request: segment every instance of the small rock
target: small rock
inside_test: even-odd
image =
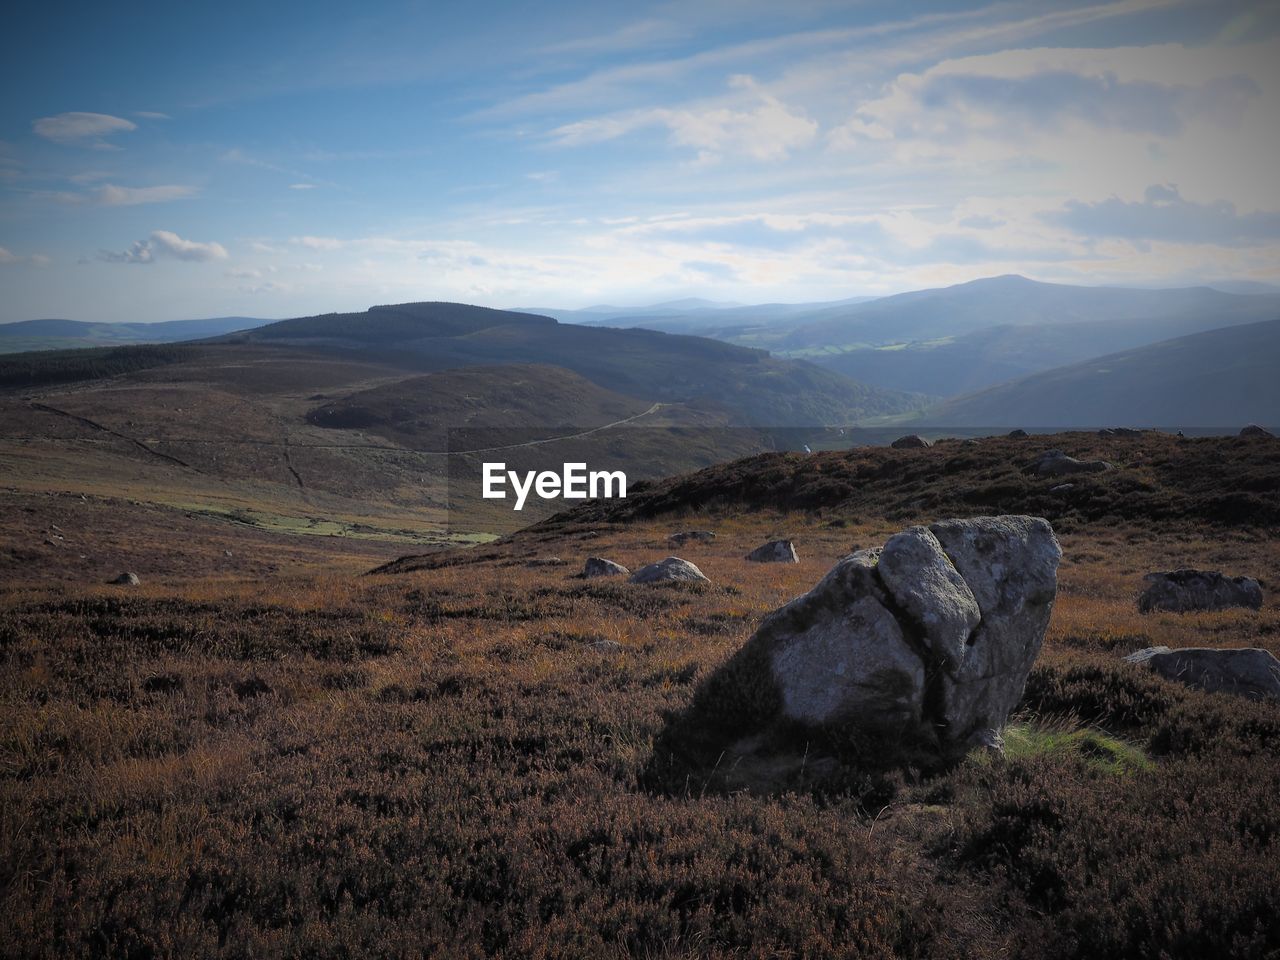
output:
[[[745,558],[750,561],[761,562],[800,563],[796,550],[792,541],[779,539],[770,541],[758,547],[749,553]]]
[[[1242,576],[1229,577],[1219,572],[1184,569],[1168,572],[1149,573],[1144,579],[1150,584],[1138,598],[1138,609],[1142,614],[1160,611],[1171,612],[1212,611],[1240,607],[1258,610],[1262,604],[1261,586],[1256,579]]]
[[[1275,434],[1256,424],[1250,424],[1241,429],[1239,436],[1245,438],[1253,437],[1254,438],[1274,438]]]
[[[1099,460],[1078,460],[1057,449],[1046,452],[1033,466],[1034,473],[1044,476],[1059,476],[1084,473],[1098,473],[1113,470],[1114,466],[1107,461]]]
[[[621,650],[623,646],[617,641],[603,638],[585,645],[591,650],[602,653],[617,652]]]
[[[631,575],[628,582],[635,583],[680,582],[693,582],[710,583],[709,579],[704,575],[696,565],[677,557],[672,556],[658,562],[644,566]]]
[[[627,567],[607,559],[599,557],[591,557],[586,560],[582,574],[583,578],[591,578],[605,576],[629,575],[630,571]]]
[[[532,558],[526,562],[526,566],[533,567],[556,566],[562,566],[567,565],[567,561],[555,556],[541,558]]]
[[[689,531],[683,531],[671,534],[668,539],[672,543],[676,545],[682,545],[689,541],[708,542],[715,540],[717,535],[714,532],[702,530],[691,530]]]
[[[918,435],[907,435],[897,439],[890,444],[891,448],[896,449],[906,449],[927,448],[932,445],[929,441]]]
[[[1165,645],[1139,651],[1124,658],[1128,662],[1143,665],[1162,676],[1211,693],[1222,692],[1254,699],[1280,700],[1280,661],[1267,650],[1256,648],[1217,649],[1207,648],[1191,648],[1171,649]]]
[[[1069,483],[1063,483],[1050,488],[1049,492],[1055,494],[1064,495],[1074,489],[1075,484]]]
[[[1008,433],[1007,437],[1011,439],[1025,439],[1030,435],[1024,429],[1018,428]]]
[[[135,586],[140,584],[140,580],[137,574],[132,572],[123,572],[107,583],[114,585],[128,585]]]

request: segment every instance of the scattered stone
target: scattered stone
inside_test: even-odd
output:
[[[918,435],[907,435],[897,439],[890,444],[891,448],[896,449],[906,449],[927,448],[932,445],[929,441]]]
[[[1063,483],[1050,488],[1049,492],[1055,494],[1064,495],[1074,489],[1075,485],[1072,483]]]
[[[1030,437],[1027,431],[1020,428],[1016,428],[1007,434],[1007,437],[1011,439],[1024,439]]]
[[[747,560],[757,562],[800,563],[796,550],[792,541],[779,539],[770,541],[756,548],[746,556]]]
[[[132,572],[123,572],[107,583],[114,585],[128,585],[135,586],[140,584],[140,580],[137,574]]]
[[[530,567],[561,566],[567,565],[567,561],[555,556],[541,558],[532,558],[525,564]]]
[[[1239,436],[1243,438],[1274,438],[1274,434],[1261,426],[1256,424],[1250,424],[1241,429]]]
[[[1114,466],[1109,462],[1101,460],[1079,460],[1055,449],[1046,452],[1033,466],[1034,472],[1042,476],[1059,476],[1086,473],[1098,473],[1113,470]]]
[[[770,614],[747,644],[723,669],[724,681],[776,690],[778,713],[787,720],[818,726],[844,726],[935,744],[943,754],[955,754],[976,746],[995,747],[1010,710],[1017,704],[1043,640],[1056,594],[1056,571],[1062,552],[1047,521],[1033,517],[1007,516],[949,520],[901,532],[879,549],[864,550],[843,558],[807,593]],[[734,696],[734,692],[717,688],[717,695]]]
[[[597,557],[591,557],[586,560],[582,574],[583,578],[591,578],[605,576],[629,575],[630,571],[627,567],[605,558]]]
[[[1183,569],[1169,572],[1157,572],[1148,574],[1143,578],[1150,584],[1137,599],[1140,613],[1210,611],[1241,607],[1257,610],[1262,606],[1261,585],[1256,579],[1242,576],[1229,577],[1219,572]]]
[[[1207,648],[1191,648],[1171,649],[1166,646],[1156,646],[1139,651],[1124,658],[1128,662],[1143,665],[1162,676],[1211,693],[1220,692],[1256,699],[1280,700],[1280,661],[1267,650],[1256,648],[1217,649]]]
[[[710,583],[709,579],[704,575],[696,565],[677,557],[672,556],[658,562],[644,566],[631,575],[628,582],[635,583],[682,582],[693,582]]]
[[[702,530],[691,530],[689,531],[683,531],[671,534],[668,539],[672,543],[676,545],[682,545],[690,541],[709,542],[716,539],[716,535],[714,532]]]
[[[618,641],[602,638],[586,644],[587,648],[597,652],[604,653],[617,652],[621,650],[622,646]]]

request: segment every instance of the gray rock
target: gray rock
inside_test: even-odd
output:
[[[1029,435],[1025,429],[1017,428],[1009,432],[1006,436],[1011,439],[1026,439]]]
[[[683,531],[671,534],[668,539],[672,543],[676,545],[682,545],[690,541],[705,542],[709,542],[716,539],[716,535],[714,532],[702,530],[692,530],[688,531]]]
[[[140,580],[137,574],[132,572],[123,572],[107,583],[114,585],[128,585],[135,586],[140,584]]]
[[[658,562],[644,566],[631,575],[628,582],[641,583],[671,582],[676,581],[710,583],[709,579],[693,564],[680,558],[672,556]]]
[[[1222,692],[1250,698],[1280,700],[1280,661],[1268,651],[1258,648],[1215,649],[1207,648],[1170,649],[1165,645],[1142,650],[1125,657],[1125,661],[1146,666],[1161,676],[1210,692]]]
[[[618,652],[622,650],[622,646],[618,641],[602,638],[586,644],[587,648],[600,653],[605,653]]]
[[[889,539],[882,550],[877,571],[881,582],[922,633],[925,644],[954,673],[964,660],[968,639],[982,616],[976,599],[932,532],[924,527],[913,527]]]
[[[942,521],[929,527],[973,594],[982,618],[968,638],[963,662],[943,678],[943,717],[947,739],[967,743],[981,742],[989,730],[999,731],[1022,695],[1026,680],[1042,645],[1056,595],[1056,574],[1062,551],[1047,520],[1028,516],[1004,516]]]
[[[1256,424],[1250,424],[1242,428],[1239,434],[1240,437],[1270,438],[1274,438],[1275,434]]]
[[[751,642],[766,647],[784,717],[813,725],[852,724],[858,727],[885,733],[898,733],[920,727],[925,686],[925,664],[908,642],[876,574],[879,550],[859,552],[841,560],[813,589],[774,612],[762,624]]]
[[[557,556],[549,556],[551,557],[531,558],[526,562],[526,566],[533,567],[556,566],[565,566],[568,562]]]
[[[1040,518],[1009,516],[941,521],[929,527],[913,527],[891,538],[881,550],[864,550],[842,559],[814,588],[768,616],[727,668],[726,677],[768,666],[768,685],[776,690],[782,718],[822,726],[847,723],[873,731],[910,735],[935,743],[944,754],[979,746],[998,747],[1000,730],[1021,697],[1027,677],[1042,644],[1056,592],[1056,569],[1062,553],[1048,523]]]
[[[582,574],[583,578],[591,578],[605,576],[629,575],[630,571],[627,567],[610,560],[599,557],[591,557],[586,560]]]
[[[1080,460],[1072,457],[1059,450],[1049,450],[1033,466],[1034,472],[1042,476],[1059,476],[1086,473],[1098,473],[1113,470],[1114,466],[1105,460]]]
[[[1218,572],[1184,569],[1175,571],[1150,573],[1143,578],[1150,584],[1138,598],[1138,610],[1143,613],[1162,611],[1167,612],[1212,611],[1240,607],[1258,610],[1262,604],[1261,586],[1256,579],[1242,576],[1230,577]]]
[[[1072,483],[1063,483],[1050,488],[1049,492],[1054,494],[1065,495],[1074,489],[1075,485]]]
[[[1135,437],[1142,436],[1144,431],[1138,429],[1125,427],[1102,428],[1097,432],[1100,437],[1110,438],[1117,437]]]
[[[747,560],[757,562],[799,563],[799,559],[792,540],[772,540],[756,548],[746,556]]]
[[[891,443],[891,448],[898,449],[928,448],[932,445],[929,441],[918,435],[907,435],[897,439]]]

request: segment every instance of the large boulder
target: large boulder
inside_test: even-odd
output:
[[[799,558],[792,540],[772,540],[754,549],[746,556],[747,560],[755,562],[766,562],[799,563]]]
[[[809,592],[768,615],[751,639],[710,684],[709,700],[744,701],[731,685],[750,690],[765,716],[732,718],[735,723],[770,722],[769,709],[783,720],[822,727],[849,725],[869,732],[933,744],[944,754],[956,754],[976,745],[998,746],[1000,730],[1021,697],[1028,674],[1040,650],[1056,593],[1056,570],[1062,553],[1048,521],[1033,517],[1009,516],[948,520],[896,534],[880,549],[864,550],[841,559]]]
[[[891,448],[896,449],[903,449],[926,448],[931,446],[931,442],[918,435],[907,435],[897,439],[890,444]]]
[[[1143,665],[1162,676],[1210,692],[1223,692],[1255,699],[1280,699],[1280,661],[1267,650],[1256,648],[1220,649],[1202,648],[1171,649],[1165,645],[1139,651],[1126,657],[1127,662]]]
[[[672,556],[658,562],[644,566],[631,575],[628,582],[637,583],[682,582],[691,582],[710,583],[709,579],[693,564],[680,558]]]
[[[1274,438],[1274,434],[1261,426],[1256,424],[1249,424],[1241,429],[1239,436],[1246,438],[1252,437],[1259,438]]]
[[[126,585],[135,586],[140,584],[140,579],[136,573],[132,572],[122,572],[107,583],[113,585]]]
[[[1070,456],[1060,450],[1049,450],[1037,460],[1032,469],[1038,475],[1052,477],[1085,473],[1100,473],[1115,469],[1112,464],[1103,460],[1080,460]]]
[[[630,571],[627,567],[605,558],[597,557],[591,557],[586,560],[582,574],[583,578],[592,578],[604,576],[610,576],[629,575]]]
[[[1141,613],[1211,611],[1242,607],[1257,610],[1262,606],[1262,588],[1256,579],[1242,576],[1230,577],[1219,572],[1184,569],[1175,571],[1149,573],[1144,578],[1149,585],[1138,598],[1138,608]]]

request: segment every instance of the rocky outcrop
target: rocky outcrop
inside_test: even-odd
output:
[[[893,449],[904,449],[927,448],[932,445],[929,441],[918,435],[907,435],[897,439],[890,444]]]
[[[1026,439],[1029,435],[1026,430],[1020,428],[1016,428],[1007,434],[1007,437],[1011,439]]]
[[[1141,613],[1211,611],[1236,608],[1260,609],[1262,602],[1261,586],[1256,579],[1242,576],[1230,577],[1219,572],[1184,569],[1173,571],[1147,574],[1145,578],[1149,585],[1138,598],[1138,608]]]
[[[755,562],[799,563],[799,558],[792,540],[771,540],[756,548],[746,556],[747,560]]]
[[[1141,650],[1124,658],[1128,662],[1143,665],[1162,676],[1211,693],[1222,692],[1254,699],[1280,700],[1280,661],[1268,651],[1258,648],[1217,649],[1207,648],[1171,649],[1165,645]]]
[[[677,557],[672,556],[658,562],[644,566],[631,575],[629,583],[689,582],[710,583],[709,579],[704,575],[696,565]]]
[[[606,576],[614,576],[629,575],[630,571],[627,567],[605,558],[597,557],[591,557],[586,560],[582,574],[582,578],[592,578]]]
[[[880,549],[864,550],[841,559],[809,592],[768,615],[752,638],[712,681],[711,699],[742,700],[727,684],[773,694],[757,696],[762,714],[754,719],[762,725],[771,722],[770,708],[783,720],[824,727],[850,726],[878,734],[932,744],[948,755],[979,745],[996,746],[1009,713],[1021,697],[1028,674],[1042,644],[1056,592],[1056,570],[1062,552],[1047,521],[1022,515],[948,520],[899,532]]]
[[[1271,432],[1257,424],[1250,424],[1241,429],[1239,436],[1243,438],[1274,438],[1275,435]]]
[[[1037,475],[1054,477],[1074,474],[1106,472],[1115,469],[1112,464],[1103,460],[1079,460],[1057,449],[1048,451],[1033,465],[1032,469]]]

